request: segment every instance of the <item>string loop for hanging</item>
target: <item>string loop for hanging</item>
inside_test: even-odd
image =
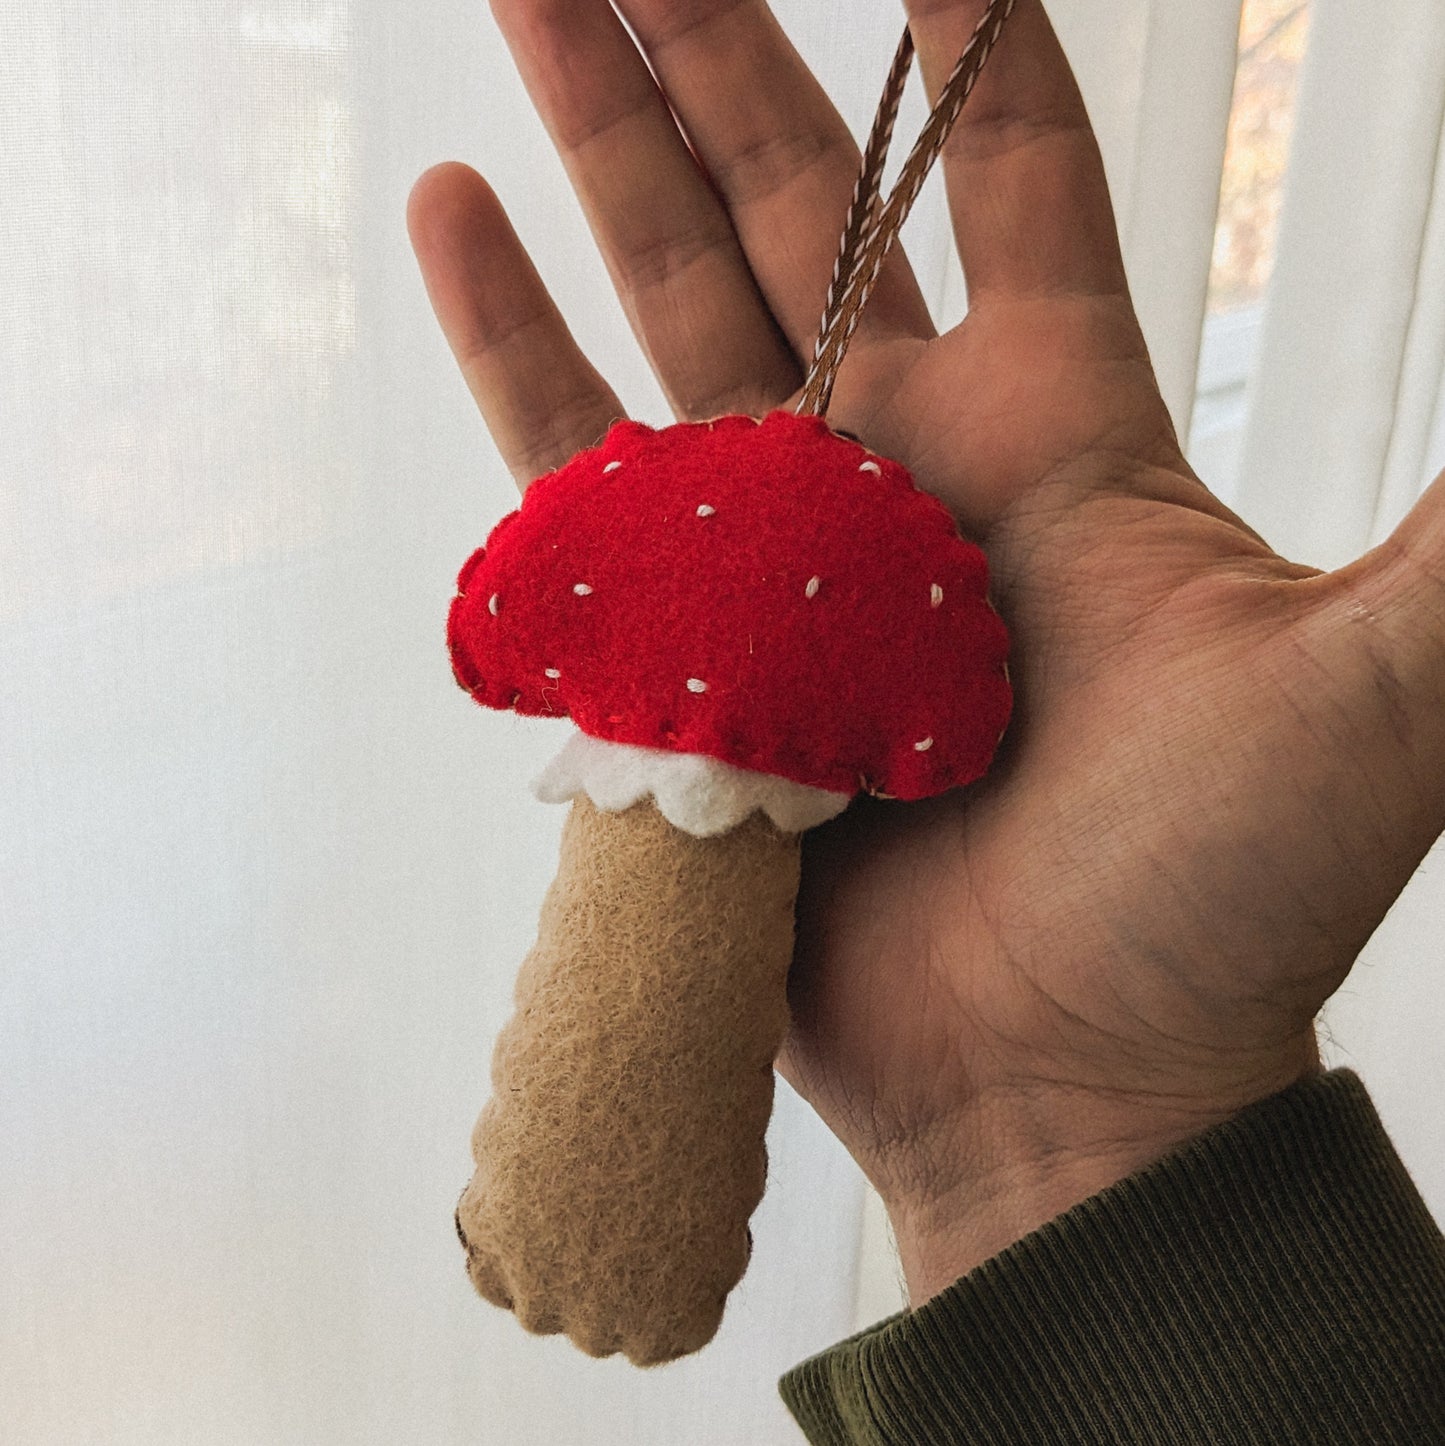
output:
[[[882,174],[914,52],[911,32],[906,28],[896,52],[863,154],[862,166],[848,212],[811,365],[796,412],[801,415],[823,415],[827,410],[838,370],[888,254],[1001,33],[1017,0],[990,0],[958,62],[939,95],[886,203],[880,207]]]

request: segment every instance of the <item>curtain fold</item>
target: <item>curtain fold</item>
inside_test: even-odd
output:
[[[1346,0],[1314,0],[1311,33],[1255,382],[1252,389],[1237,506],[1274,546],[1303,562],[1329,568],[1350,561],[1396,521],[1445,458],[1431,451],[1442,371],[1445,257],[1438,187],[1445,106],[1445,10],[1434,0],[1394,0],[1366,11]]]
[[[1403,347],[1394,411],[1395,420],[1378,489],[1370,533],[1372,543],[1382,540],[1411,506],[1430,479],[1445,467],[1445,125],[1435,137],[1434,169],[1427,182],[1429,196],[1416,272],[1413,301]],[[1441,86],[1445,90],[1445,69],[1437,73]]]

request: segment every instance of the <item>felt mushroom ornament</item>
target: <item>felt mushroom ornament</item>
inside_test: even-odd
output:
[[[455,678],[483,706],[572,719],[577,730],[536,784],[541,799],[569,803],[558,872],[543,904],[537,941],[518,974],[515,1013],[495,1044],[492,1096],[473,1130],[474,1173],[455,1215],[475,1288],[538,1333],[564,1332],[585,1351],[651,1365],[694,1351],[711,1339],[752,1250],[747,1221],[763,1194],[774,1059],[784,1039],[802,832],[840,813],[859,791],[914,801],[971,783],[985,771],[1010,714],[1006,630],[987,600],[987,563],[940,502],[917,488],[903,466],[832,430],[821,414],[845,344],[911,196],[877,211],[876,176],[912,48],[905,37],[868,151],[803,408],[654,428],[622,420],[598,444],[534,483],[462,569],[447,628]],[[1011,6],[992,4],[938,106],[956,113]],[[899,184],[915,193],[942,138],[926,131]]]

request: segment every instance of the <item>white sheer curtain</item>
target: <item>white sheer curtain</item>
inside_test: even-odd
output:
[[[55,0],[0,15],[0,759],[0,1432],[14,1446],[450,1442],[734,1446],[797,1440],[773,1392],[777,1372],[846,1332],[877,1292],[877,1268],[860,1273],[861,1180],[809,1113],[783,1091],[753,1265],[714,1346],[697,1358],[647,1375],[534,1339],[473,1298],[449,1223],[490,1053],[553,861],[558,815],[529,801],[522,783],[554,743],[548,728],[478,711],[451,683],[440,631],[456,567],[513,497],[431,319],[403,232],[404,196],[426,164],[457,155],[491,176],[584,344],[640,416],[664,412],[483,6],[444,0],[213,0]],[[1176,417],[1187,422],[1239,1],[1061,0],[1052,6],[1098,116],[1145,320]],[[781,15],[859,130],[866,125],[901,18],[890,4],[786,0]],[[909,241],[942,314],[963,306],[936,192],[911,224]],[[1432,270],[1409,346],[1428,354],[1445,257],[1432,219]],[[1382,103],[1423,82],[1419,66],[1380,79]]]
[[[1445,463],[1445,9],[1435,0],[1391,0],[1365,10],[1347,0],[1313,0],[1310,44],[1302,86],[1273,283],[1268,297],[1235,506],[1279,549],[1303,562],[1327,568],[1346,562],[1386,536]],[[1445,1217],[1445,1153],[1438,1125],[1445,1085],[1445,847],[1437,847],[1326,1014],[1331,1059],[1361,1070],[1397,1143],[1437,1214]]]

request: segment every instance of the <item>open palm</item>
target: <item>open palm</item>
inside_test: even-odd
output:
[[[991,777],[965,792],[910,806],[864,800],[807,839],[791,1035],[780,1065],[860,1161],[889,1203],[915,1300],[1069,1205],[1316,1065],[1312,1020],[1445,822],[1445,496],[1437,486],[1389,544],[1334,576],[1284,562],[1210,495],[1183,461],[1133,316],[1096,142],[1039,0],[1022,0],[943,158],[956,237],[971,292],[966,321],[940,338],[901,255],[888,264],[839,380],[831,419],[909,467],[989,553],[996,603],[1015,635],[1016,719]],[[563,157],[634,328],[680,418],[770,410],[797,395],[858,161],[852,138],[759,0],[617,0],[636,44],[607,0],[492,0],[524,80]],[[488,187],[471,169],[451,163],[428,171],[413,191],[408,224],[438,316],[505,458],[521,485],[596,441],[622,408],[576,348]],[[910,18],[927,82],[940,85],[981,12],[984,0],[913,0]]]

